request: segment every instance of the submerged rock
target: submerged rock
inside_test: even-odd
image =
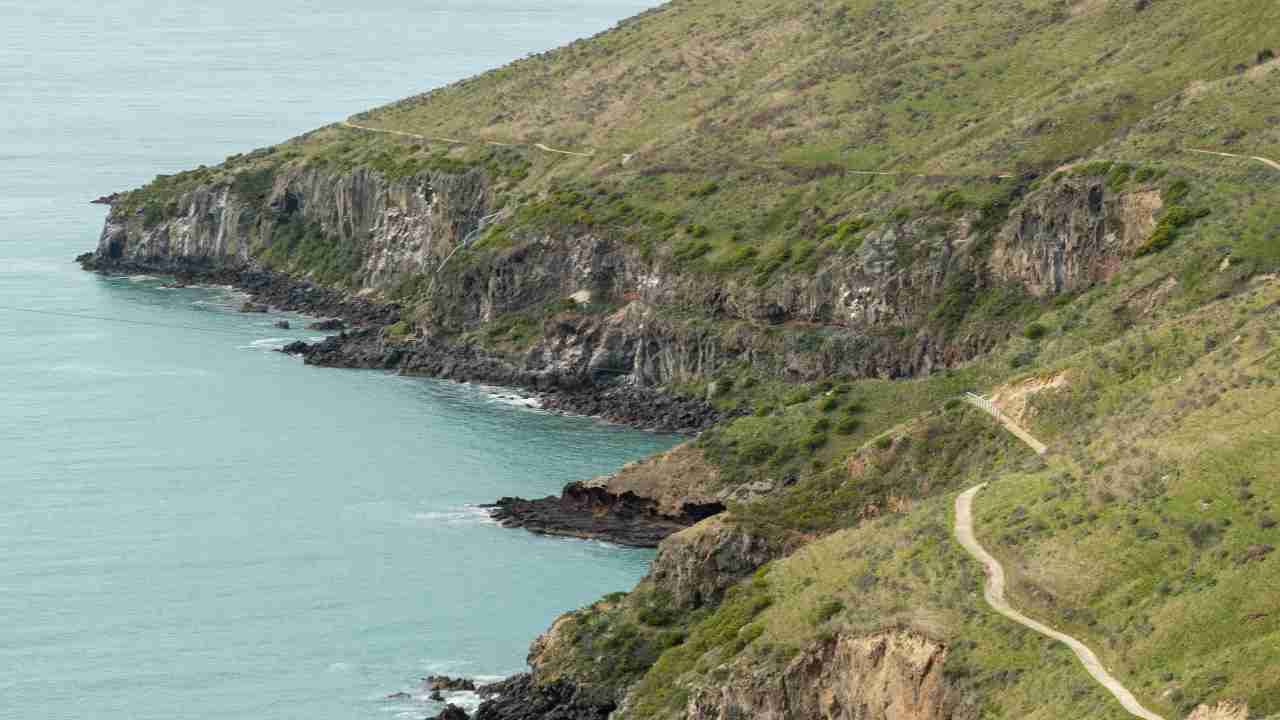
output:
[[[346,323],[341,319],[333,318],[317,321],[306,325],[306,329],[322,331],[331,331],[342,330],[347,327]]]
[[[440,713],[434,716],[434,720],[470,720],[470,717],[464,709],[456,705],[448,704]]]
[[[269,312],[269,308],[267,305],[255,303],[250,301],[247,301],[242,304],[239,311],[242,313],[265,313]]]
[[[431,675],[423,679],[423,688],[435,691],[476,691],[476,685],[474,681],[466,678],[456,678],[445,675]]]
[[[278,320],[273,323],[273,327],[280,329],[290,329],[292,324],[287,320]]]

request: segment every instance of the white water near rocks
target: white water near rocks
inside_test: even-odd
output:
[[[365,2],[179,2],[21,3],[0,2],[0,305],[127,320],[134,325],[0,310],[0,718],[420,718],[434,708],[423,696],[384,701],[433,671],[495,677],[521,669],[528,642],[559,613],[633,584],[652,555],[601,544],[543,538],[498,528],[474,505],[508,495],[540,496],[673,443],[673,439],[543,413],[508,391],[361,372],[315,369],[271,351],[284,341],[318,336],[293,315],[239,315],[240,297],[226,288],[164,289],[162,277],[103,278],[79,271],[70,259],[94,247],[105,209],[87,204],[94,197],[278,140],[604,28],[650,3],[603,0]]]

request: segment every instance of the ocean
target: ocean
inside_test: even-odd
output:
[[[169,289],[160,277],[103,277],[79,271],[73,256],[94,248],[106,209],[88,200],[147,182],[152,176],[208,164],[600,30],[654,3],[617,0],[286,2],[117,0],[43,5],[0,0],[0,447],[0,718],[421,718],[439,708],[414,688],[430,672],[493,678],[522,670],[528,643],[560,613],[635,584],[653,554],[596,543],[539,537],[494,525],[476,505],[507,495],[541,496],[674,444],[678,439],[543,413],[508,391],[371,372],[310,368],[273,350],[288,340],[318,336],[296,314],[243,315],[238,293],[219,287]],[[291,319],[292,331],[273,328],[276,319]]]

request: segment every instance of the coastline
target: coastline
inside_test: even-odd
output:
[[[725,415],[701,400],[676,397],[652,388],[615,381],[605,382],[532,367],[528,360],[503,356],[471,344],[460,344],[439,336],[395,337],[385,330],[405,319],[398,303],[381,303],[275,271],[249,266],[222,266],[211,263],[165,262],[155,264],[107,260],[95,253],[85,253],[75,258],[84,270],[107,275],[147,273],[174,277],[180,284],[220,284],[249,294],[253,304],[325,318],[340,318],[348,327],[318,343],[294,342],[284,348],[285,353],[301,356],[307,364],[334,368],[387,370],[409,375],[488,385],[513,391],[538,400],[539,408],[551,413],[592,418],[632,429],[692,436],[724,419]]]
[[[178,285],[215,284],[247,293],[246,312],[267,308],[304,313],[319,320],[338,319],[345,326],[319,342],[294,341],[278,350],[314,366],[344,369],[373,369],[484,386],[533,401],[539,410],[553,414],[590,418],[620,427],[651,432],[692,436],[725,417],[705,403],[672,397],[657,390],[615,382],[601,385],[521,368],[504,358],[470,345],[459,345],[430,336],[408,339],[389,338],[388,327],[402,321],[401,306],[391,303],[378,303],[277,272],[248,266],[230,267],[183,262],[151,264],[105,260],[95,253],[86,253],[76,258],[84,270],[107,275],[129,275],[141,273],[174,277]],[[534,534],[606,542],[630,548],[655,548],[665,538],[725,509],[721,506],[689,505],[676,515],[662,513],[653,499],[627,492],[616,494],[587,480],[568,483],[559,495],[530,499],[503,496],[478,505],[504,528],[525,530]]]

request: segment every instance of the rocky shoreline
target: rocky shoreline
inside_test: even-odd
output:
[[[479,348],[430,336],[404,339],[390,337],[387,328],[402,319],[399,305],[378,303],[260,268],[204,266],[187,262],[149,264],[113,261],[92,253],[76,258],[84,269],[104,273],[161,273],[174,276],[176,285],[211,283],[231,286],[248,293],[252,299],[245,307],[294,311],[325,318],[312,327],[339,332],[317,343],[293,342],[281,350],[303,358],[306,363],[322,367],[380,369],[414,375],[519,388],[536,396],[542,409],[561,414],[595,417],[619,425],[652,431],[694,434],[724,417],[704,402],[672,397],[656,389],[616,382],[607,383],[524,367]],[[722,510],[723,506],[689,506],[678,517],[660,513],[652,500],[629,493],[618,495],[585,483],[569,483],[562,495],[538,499],[502,498],[487,507],[503,527],[522,528],[540,534],[600,540],[630,547],[653,548],[664,538]]]
[[[561,414],[594,417],[616,424],[639,429],[684,434],[695,434],[723,419],[724,415],[703,401],[672,396],[655,389],[613,380],[603,380],[544,369],[467,344],[459,344],[433,336],[403,339],[390,337],[382,326],[367,326],[327,338],[317,343],[294,342],[283,349],[286,353],[302,356],[307,364],[328,367],[394,370],[405,374],[518,388],[537,395],[543,409]]]
[[[434,336],[394,338],[385,329],[403,320],[399,304],[379,303],[277,272],[250,266],[221,266],[188,261],[148,263],[112,260],[91,252],[75,258],[85,270],[108,274],[157,273],[174,276],[178,284],[208,283],[229,285],[250,294],[254,305],[342,320],[350,328],[317,343],[294,342],[284,348],[285,353],[301,356],[307,364],[325,367],[393,370],[402,374],[513,387],[538,396],[540,406],[549,412],[598,418],[614,424],[638,429],[693,435],[723,419],[723,414],[701,400],[674,397],[656,389],[587,375],[574,375],[539,367],[528,359],[504,357],[472,345]]]
[[[604,487],[581,482],[568,483],[560,495],[531,500],[508,497],[483,507],[504,527],[522,528],[537,534],[601,540],[631,547],[656,548],[663,539],[725,509],[720,503],[686,504],[681,515],[673,516],[659,512],[657,502],[628,492],[615,495]]]

